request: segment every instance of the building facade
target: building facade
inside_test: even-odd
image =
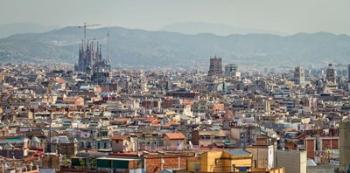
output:
[[[326,79],[327,83],[336,84],[336,71],[334,67],[333,68],[333,64],[329,64],[327,69],[326,70]]]
[[[225,76],[235,76],[236,74],[237,71],[238,73],[238,66],[235,64],[227,64],[225,67]]]
[[[221,76],[223,74],[222,67],[222,58],[218,57],[214,56],[216,57],[210,58],[210,64],[208,74],[208,76]]]
[[[300,85],[302,85],[305,81],[305,73],[303,67],[299,66],[295,68],[294,75],[294,80],[295,84]]]
[[[95,83],[107,83],[110,76],[110,73],[111,69],[110,62],[102,57],[102,47],[98,42],[90,41],[83,41],[79,50],[79,57],[78,62],[75,66],[75,71],[80,72],[82,72],[91,75],[91,80]]]

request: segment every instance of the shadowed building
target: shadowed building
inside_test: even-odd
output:
[[[94,42],[84,41],[83,41],[79,50],[79,55],[78,64],[75,65],[75,70],[80,72],[91,73],[96,64],[100,62],[98,61],[102,61],[102,57],[101,48],[99,44]]]
[[[336,71],[332,64],[329,64],[327,69],[326,70],[326,79],[327,83],[337,84],[336,83]]]
[[[342,122],[339,127],[340,135],[339,134],[340,140],[340,163],[341,169],[345,170],[349,170],[350,168],[350,122]]]
[[[235,76],[236,74],[237,71],[238,73],[238,66],[235,64],[227,64],[225,67],[225,76],[229,76],[227,77],[231,76]]]
[[[208,76],[221,76],[223,74],[222,67],[222,58],[218,57],[215,56],[214,58],[210,58],[210,64],[208,74]]]
[[[110,62],[102,57],[102,47],[98,42],[88,41],[83,41],[79,50],[79,55],[78,64],[75,65],[75,69],[76,71],[85,73],[91,75],[91,80],[95,83],[105,83],[109,81],[110,73],[111,69]]]
[[[303,84],[305,81],[305,73],[303,67],[299,66],[295,68],[294,75],[294,80],[295,84],[299,85],[303,85]]]

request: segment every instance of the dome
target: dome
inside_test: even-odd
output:
[[[34,136],[33,138],[32,136],[31,142],[35,144],[37,144],[41,143],[41,141],[38,137]]]

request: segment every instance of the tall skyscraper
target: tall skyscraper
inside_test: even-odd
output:
[[[302,85],[305,81],[305,72],[303,68],[304,67],[299,66],[295,68],[294,75],[294,80],[295,84],[300,85]]]
[[[336,83],[336,71],[332,64],[329,64],[327,69],[326,70],[326,79],[327,83],[337,84]]]
[[[214,56],[216,57],[210,58],[210,64],[208,74],[208,76],[221,76],[223,74],[222,67],[222,58],[218,57]]]
[[[224,72],[225,76],[234,76],[238,70],[238,66],[235,64],[227,64],[225,67],[225,74]]]

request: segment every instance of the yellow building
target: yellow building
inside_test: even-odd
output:
[[[253,168],[253,155],[247,151],[242,149],[235,149],[231,150],[222,150],[208,151],[201,154],[196,158],[192,160],[187,161],[187,170],[179,170],[175,173],[191,173],[196,172],[205,173],[214,172],[229,173],[227,172],[234,173],[246,172],[257,173],[285,173],[284,168]]]
[[[251,171],[252,165],[252,154],[244,150],[240,149],[233,149],[233,150],[211,151],[206,152],[200,155],[200,168],[201,172],[246,172]]]

